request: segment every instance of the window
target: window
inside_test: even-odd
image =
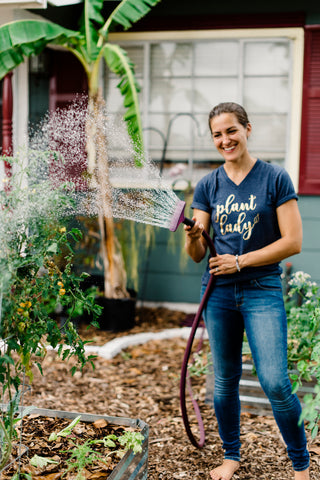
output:
[[[145,141],[148,152],[153,160],[162,163],[165,144],[165,167],[180,163],[189,167],[185,172],[194,183],[207,170],[221,163],[221,158],[214,149],[208,127],[208,113],[213,106],[223,101],[235,101],[245,106],[253,127],[253,133],[250,138],[250,150],[253,155],[284,166],[289,170],[296,169],[297,160],[294,155],[298,147],[297,138],[293,139],[295,124],[292,118],[298,112],[301,93],[300,77],[295,73],[302,71],[302,58],[298,55],[297,45],[303,42],[302,29],[249,30],[233,31],[181,32],[157,32],[155,40],[150,32],[149,37],[139,40],[139,34],[124,34],[115,36],[115,40],[125,48],[136,66],[136,74],[141,86],[140,102],[145,130]],[[122,101],[119,93],[114,93],[118,81],[114,75],[107,72],[105,93],[109,112],[113,116],[123,112]]]

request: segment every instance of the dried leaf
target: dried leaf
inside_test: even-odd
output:
[[[310,453],[316,453],[314,454],[320,455],[320,446],[311,446],[309,449]]]
[[[104,419],[98,419],[100,420],[96,420],[93,424],[96,428],[105,428],[108,424],[108,422]]]
[[[51,463],[53,464],[57,464],[60,462],[57,462],[57,461],[47,457],[42,457],[38,455],[34,455],[30,460],[30,464],[35,467],[42,469]]]

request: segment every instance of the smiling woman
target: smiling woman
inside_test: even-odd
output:
[[[259,380],[270,401],[276,421],[285,442],[295,473],[295,480],[309,480],[309,459],[304,428],[299,422],[301,407],[297,396],[291,393],[291,386],[287,371],[287,350],[286,317],[282,293],[279,262],[291,254],[300,253],[302,238],[302,225],[296,201],[297,197],[290,178],[282,168],[262,161],[251,155],[248,149],[247,141],[252,129],[247,115],[243,107],[232,102],[220,103],[210,111],[209,122],[215,146],[225,161],[223,165],[202,179],[196,187],[193,202],[195,226],[184,226],[186,233],[186,251],[198,263],[206,254],[206,244],[203,238],[203,231],[213,227],[216,256],[210,258],[202,282],[202,296],[206,290],[210,275],[215,277],[215,283],[204,310],[204,316],[212,352],[215,377],[214,404],[225,455],[222,465],[209,472],[213,480],[230,480],[240,465],[240,410],[239,389],[242,367],[242,344],[245,329]]]
[[[230,177],[236,184],[240,184],[245,177],[254,165],[255,159],[249,153],[247,147],[247,141],[251,133],[252,128],[245,110],[241,107],[234,103],[224,103],[212,110],[209,116],[209,125],[216,149],[223,157],[226,163],[224,167]],[[231,167],[229,162],[233,162]]]

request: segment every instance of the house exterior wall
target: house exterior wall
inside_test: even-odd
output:
[[[320,286],[320,244],[319,240],[320,230],[320,197],[316,196],[299,196],[299,201],[298,203],[302,218],[303,228],[303,242],[302,251],[300,254],[289,259],[292,262],[294,271],[299,271],[301,270],[311,275],[313,281],[317,282]]]
[[[263,22],[273,20],[274,26],[278,26],[280,21],[287,27],[320,24],[320,3],[309,0],[300,0],[293,2],[289,0],[262,2],[250,1],[241,3],[232,0],[226,4],[209,2],[205,0],[198,0],[196,4],[189,0],[163,0],[144,20],[135,27],[133,31],[174,29],[178,27],[182,30],[192,27],[202,29],[208,28],[216,23],[216,28],[226,28],[226,22],[229,22],[229,28],[242,28],[252,22],[252,26],[263,28]],[[183,244],[181,232],[174,233],[161,229],[156,229],[154,246],[150,249],[145,240],[139,239],[139,257],[138,276],[139,280],[138,297],[145,301],[161,301],[198,303],[201,277],[206,261],[197,264],[186,258],[182,258]],[[320,284],[320,245],[318,240],[320,231],[320,196],[299,196],[299,205],[303,220],[304,236],[302,253],[287,260],[291,262],[295,271],[302,270],[311,275],[312,279]],[[26,141],[29,112],[29,101],[28,70],[27,62],[16,69],[13,82],[14,92],[14,145],[18,146]],[[29,18],[31,14],[22,10],[15,10],[0,5],[0,24],[20,18]],[[105,2],[110,11],[114,8],[114,2]],[[37,90],[32,92],[36,101]],[[42,14],[40,9],[37,13]]]
[[[162,229],[156,229],[155,240],[155,244],[151,249],[141,240],[139,244],[139,279],[138,298],[143,301],[162,302],[171,302],[198,303],[199,301],[201,279],[202,273],[205,267],[205,261],[198,264],[183,256],[184,254],[183,242],[181,239],[181,234],[184,226],[180,226],[176,232],[172,232]]]
[[[201,278],[202,273],[205,267],[205,261],[195,265],[190,259],[181,269],[179,250],[183,247],[179,239],[173,240],[174,250],[168,251],[166,245],[176,233],[164,232],[156,238],[156,246],[149,257],[141,255],[141,261],[139,267],[139,279],[141,287],[139,292],[144,300],[157,301],[198,302]],[[180,1],[174,3],[176,8],[174,13],[179,17],[179,12],[183,11],[185,17],[197,14],[199,19],[202,15],[203,28],[207,28],[209,19],[203,20],[207,15],[225,15],[226,9],[234,15],[247,13],[256,15],[279,12],[281,14],[286,11],[288,23],[297,15],[302,12],[303,24],[308,25],[320,24],[320,3],[308,2],[271,1],[266,3],[257,2],[253,5],[250,1],[245,4],[228,2],[227,7],[220,3],[214,5],[214,14],[212,3],[199,1],[196,13],[191,1],[183,2],[183,9]],[[300,254],[287,259],[282,264],[284,269],[286,261],[292,263],[293,271],[301,270],[310,274],[313,280],[320,284],[320,246],[319,242],[320,224],[320,196],[299,195],[299,206],[303,223],[304,237],[302,250]],[[159,4],[159,8],[152,13],[154,17],[158,16],[158,20],[167,15],[164,4]],[[158,29],[162,28],[164,23],[158,22]],[[177,24],[171,19],[170,26]],[[140,250],[145,250],[142,244]],[[276,15],[272,15],[276,22]],[[150,17],[144,21],[150,21]]]
[[[142,300],[158,302],[186,302],[195,303],[199,302],[199,294],[202,274],[205,268],[206,260],[203,260],[199,265],[188,259],[181,268],[181,251],[183,247],[178,231],[174,233],[163,230],[156,234],[154,247],[148,257],[148,247],[141,242],[139,248],[139,296]],[[303,244],[301,253],[282,261],[282,267],[285,271],[285,263],[290,262],[294,271],[303,271],[311,275],[312,280],[320,284],[320,197],[314,196],[299,196],[298,203],[302,218],[303,226]],[[184,228],[180,225],[179,229]],[[170,242],[170,248],[167,247]]]

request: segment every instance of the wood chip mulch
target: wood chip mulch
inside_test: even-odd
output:
[[[150,425],[148,479],[155,480],[189,479],[196,480],[209,479],[210,470],[221,463],[223,457],[214,410],[204,403],[205,391],[205,378],[196,381],[195,390],[198,397],[206,433],[206,444],[201,450],[193,447],[186,435],[180,411],[179,400],[179,381],[181,364],[187,340],[179,338],[167,340],[153,340],[141,345],[132,346],[112,359],[96,358],[94,371],[89,367],[71,377],[69,371],[71,367],[59,360],[54,352],[49,352],[43,363],[44,377],[36,372],[31,392],[25,395],[25,404],[45,408],[100,414],[122,417],[139,418]],[[242,460],[241,468],[234,476],[234,480],[288,480],[293,478],[290,462],[287,457],[285,447],[272,417],[244,413],[241,418]],[[164,308],[137,308],[136,326],[130,331],[116,333],[98,330],[80,325],[79,330],[83,338],[93,340],[94,344],[102,345],[119,336],[182,326],[187,317],[186,313],[171,311]],[[308,435],[311,458],[311,480],[320,480],[320,437],[312,442]],[[191,406],[188,401],[189,414],[196,436],[198,427]]]

